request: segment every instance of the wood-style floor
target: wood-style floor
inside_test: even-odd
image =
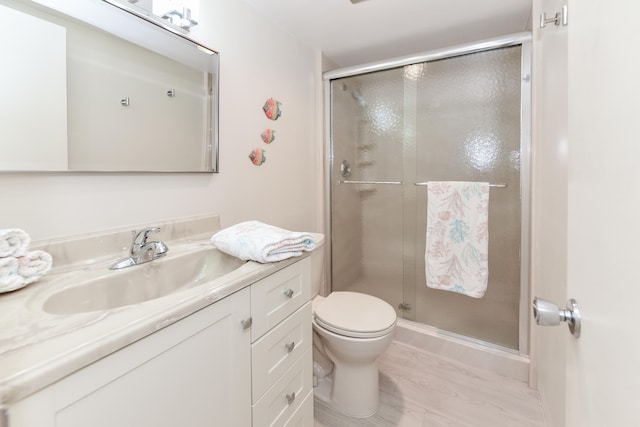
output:
[[[387,426],[416,427],[546,427],[537,391],[531,389],[524,383],[429,353],[394,341],[379,360],[381,405],[377,413],[366,419],[355,419],[337,414],[321,404],[315,403],[315,427]]]

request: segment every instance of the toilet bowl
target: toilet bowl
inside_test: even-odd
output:
[[[353,417],[364,418],[375,414],[379,406],[378,369],[376,361],[392,341],[396,323],[396,313],[392,306],[380,299],[370,295],[353,292],[334,292],[325,297],[318,295],[322,279],[324,235],[315,235],[318,245],[312,256],[313,334],[314,383],[318,385],[314,389],[314,398],[337,412]]]

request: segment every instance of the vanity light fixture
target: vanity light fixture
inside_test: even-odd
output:
[[[187,7],[184,7],[181,12],[177,10],[173,9],[163,14],[161,18],[167,20],[173,24],[178,26],[188,31],[192,27],[199,23],[193,19],[191,15],[191,9]]]

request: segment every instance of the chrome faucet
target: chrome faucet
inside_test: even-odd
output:
[[[111,265],[109,269],[119,269],[148,262],[166,255],[168,248],[162,241],[149,241],[149,233],[156,233],[160,231],[160,227],[152,227],[150,228],[145,228],[139,231],[135,230],[132,231],[133,239],[129,256],[118,261]]]

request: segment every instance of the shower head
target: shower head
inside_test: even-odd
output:
[[[363,97],[359,90],[354,90],[350,92],[352,93],[351,94],[354,99],[357,100],[361,107],[363,107],[363,108],[367,106],[367,102]]]

